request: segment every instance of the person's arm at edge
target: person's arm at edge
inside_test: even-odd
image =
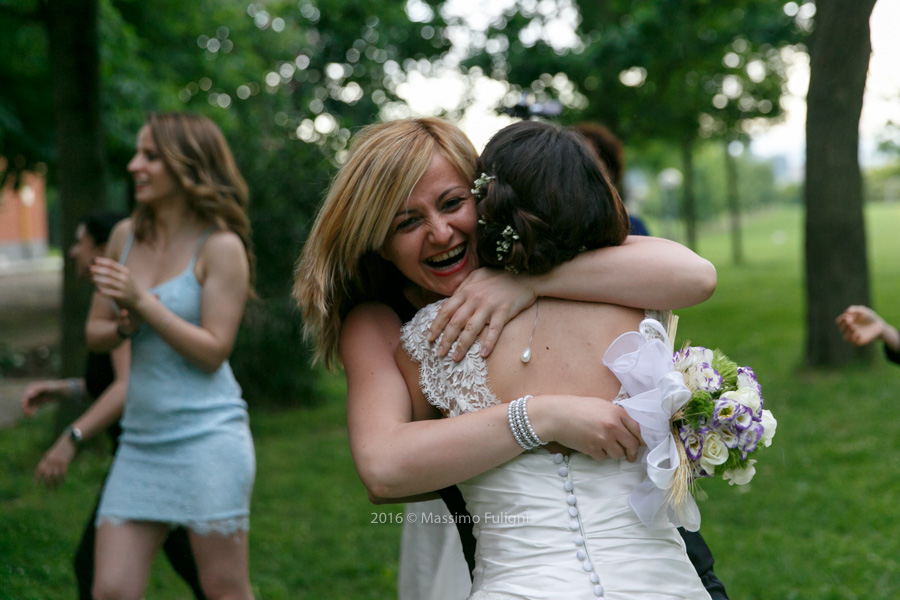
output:
[[[43,456],[35,471],[35,481],[42,482],[51,487],[60,484],[65,478],[69,464],[77,452],[77,448],[69,436],[70,428],[76,428],[81,432],[83,440],[88,440],[107,428],[121,418],[125,400],[130,362],[130,344],[124,344],[112,351],[111,356],[114,375],[114,380],[85,412],[71,424]]]
[[[115,376],[113,381],[86,411],[72,423],[72,427],[77,427],[82,433],[84,439],[87,440],[102,432],[121,419],[126,397],[130,366],[130,342],[119,346],[111,352],[111,359]]]

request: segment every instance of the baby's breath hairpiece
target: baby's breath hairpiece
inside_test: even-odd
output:
[[[497,242],[496,250],[498,261],[504,261],[512,246],[512,242],[520,239],[518,235],[511,225],[507,225],[501,233],[502,239]]]
[[[474,188],[471,189],[471,193],[479,200],[483,198],[487,194],[486,188],[491,180],[495,179],[495,176],[489,175],[483,172],[481,175],[474,183]]]

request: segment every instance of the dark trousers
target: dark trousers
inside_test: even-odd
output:
[[[200,584],[197,568],[194,559],[187,530],[180,527],[171,530],[163,546],[163,550],[174,570],[189,586],[197,600],[206,600]],[[95,564],[94,560],[95,538],[96,530],[95,523],[99,503],[99,499],[86,525],[74,559],[74,567],[80,600],[92,600],[92,590]]]
[[[713,600],[729,600],[724,586],[713,571],[714,560],[711,551],[699,532],[691,532],[681,528],[677,528],[684,540],[688,556],[695,568],[705,588]]]

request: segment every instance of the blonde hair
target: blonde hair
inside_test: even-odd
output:
[[[239,236],[245,247],[250,262],[252,283],[255,263],[250,236],[251,228],[246,209],[249,199],[248,187],[238,168],[228,144],[217,125],[201,114],[173,113],[150,113],[146,122],[163,162],[185,191],[189,208],[202,220],[223,229],[231,230]],[[152,207],[146,204],[137,204],[133,216],[135,236],[139,241],[153,238],[155,227],[155,214]]]
[[[477,153],[471,142],[458,127],[438,118],[419,118],[393,121],[366,126],[354,137],[348,160],[338,172],[321,207],[296,265],[293,294],[304,316],[304,335],[316,343],[315,362],[323,358],[327,367],[334,368],[341,326],[345,316],[354,305],[367,301],[381,301],[397,310],[398,291],[408,282],[393,265],[378,255],[387,237],[392,220],[430,164],[435,151],[440,152],[467,182],[473,180]]]

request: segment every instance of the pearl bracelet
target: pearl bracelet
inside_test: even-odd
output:
[[[548,444],[539,438],[532,427],[527,414],[527,401],[533,396],[527,395],[509,403],[508,408],[508,419],[511,431],[514,437],[521,447],[527,451],[543,445]]]

